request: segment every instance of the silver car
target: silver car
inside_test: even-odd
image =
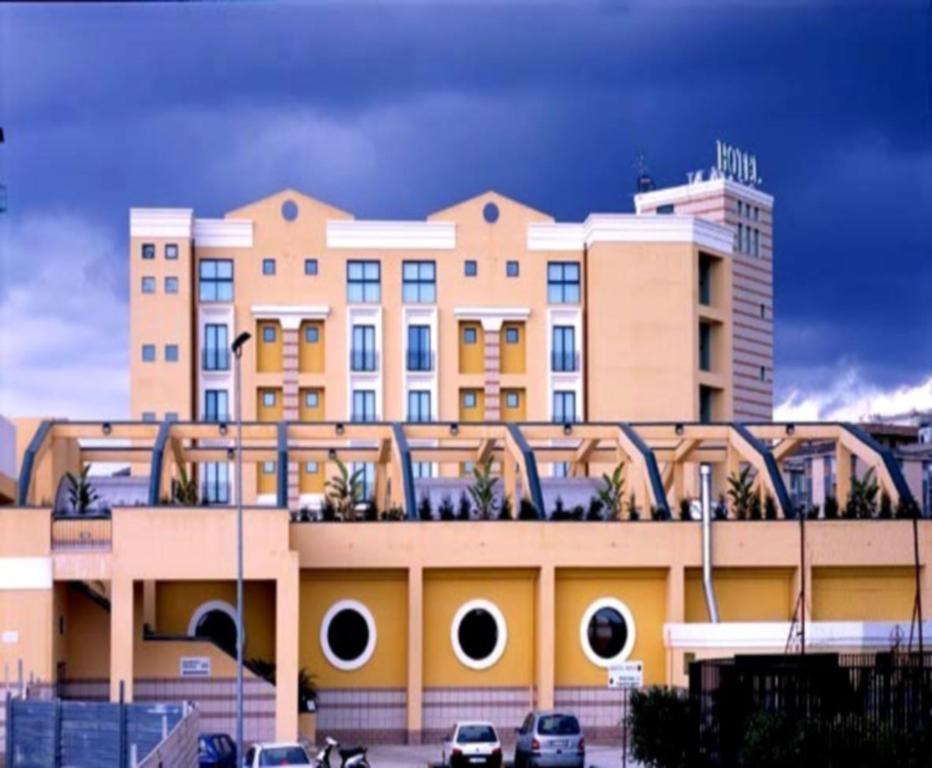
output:
[[[517,731],[514,764],[515,768],[583,768],[585,763],[585,742],[578,719],[572,714],[556,711],[536,711],[528,714],[522,725]]]

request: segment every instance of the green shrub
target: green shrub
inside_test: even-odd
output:
[[[684,690],[655,686],[642,690],[633,690],[630,695],[630,711],[628,722],[631,732],[630,742],[634,758],[648,768],[683,768],[687,767],[689,739],[692,727],[689,714],[689,700]]]

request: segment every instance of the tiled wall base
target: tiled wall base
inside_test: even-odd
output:
[[[383,743],[405,744],[407,736],[406,690],[402,688],[370,688],[336,689],[318,689],[317,733],[319,741],[330,735],[345,745]]]
[[[534,692],[533,687],[505,687],[501,688],[425,688],[423,695],[423,728],[422,739],[424,743],[442,740],[458,720],[483,720],[492,722],[496,727],[503,741],[513,741],[514,729],[518,727],[533,706]]]
[[[557,687],[554,693],[555,707],[574,713],[580,721],[586,738],[589,743],[620,743],[622,738],[621,723],[624,710],[624,700],[627,695],[627,691],[599,686]]]

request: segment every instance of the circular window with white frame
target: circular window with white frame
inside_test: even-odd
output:
[[[375,651],[377,635],[375,621],[369,609],[357,600],[341,600],[332,605],[324,615],[320,628],[320,643],[323,654],[329,663],[336,668],[345,671],[350,671],[361,668],[369,661]]]
[[[590,604],[584,613],[580,625],[580,641],[582,649],[589,661],[600,667],[607,668],[626,660],[632,652],[635,643],[636,631],[633,615],[627,605],[618,599],[610,597],[604,597],[596,600]]]
[[[501,610],[491,601],[483,599],[475,599],[467,602],[458,609],[451,624],[451,644],[457,658],[464,666],[476,670],[486,669],[497,663],[504,653],[507,643],[507,624]]]

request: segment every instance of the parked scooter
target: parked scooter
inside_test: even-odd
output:
[[[339,749],[339,742],[328,736],[323,746],[314,759],[314,768],[330,768],[330,754],[336,748],[341,759],[341,768],[371,768],[367,759],[367,748],[360,746],[347,749]]]

